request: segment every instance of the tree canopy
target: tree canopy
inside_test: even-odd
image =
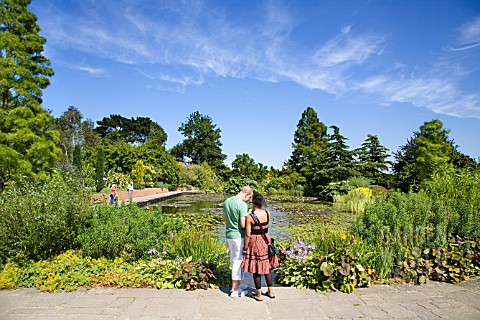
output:
[[[133,144],[141,144],[152,140],[161,145],[164,145],[167,139],[167,135],[161,126],[147,117],[138,117],[129,119],[117,114],[113,114],[108,117],[104,117],[102,120],[97,121],[97,126],[94,130],[101,135],[102,138],[112,142],[122,141]]]
[[[324,185],[330,182],[337,182],[345,180],[353,176],[358,175],[358,173],[355,168],[353,152],[349,150],[349,147],[346,143],[347,138],[340,134],[340,130],[338,126],[333,125],[329,127],[334,131],[328,138],[325,161],[323,169],[319,171],[316,177],[319,182]]]
[[[205,161],[214,168],[221,167],[227,156],[223,154],[221,148],[222,144],[220,140],[221,136],[221,131],[213,122],[209,116],[200,114],[197,110],[187,117],[186,122],[182,123],[178,130],[180,131],[185,138],[182,142],[173,147],[171,151],[179,162],[201,165]]]
[[[448,136],[449,130],[443,128],[443,124],[440,120],[436,119],[424,123],[418,132],[414,132],[414,135],[394,154],[395,160],[393,170],[396,175],[399,186],[406,192],[411,187],[417,187],[422,182],[431,177],[435,168],[447,165],[450,161],[454,150],[453,143]]]
[[[361,147],[355,151],[358,157],[359,167],[360,172],[366,177],[372,179],[374,183],[379,183],[382,179],[382,177],[388,169],[392,162],[386,159],[390,156],[388,153],[389,149],[380,144],[379,138],[375,135],[368,134],[367,137]]]
[[[92,120],[83,120],[83,116],[79,110],[75,106],[70,106],[60,117],[55,119],[55,127],[60,133],[60,140],[59,144],[63,152],[63,160],[66,162],[71,162],[73,151],[77,146],[81,147],[85,146],[90,147],[96,146],[100,141],[99,136],[93,129],[94,125]]]
[[[49,66],[51,62],[42,55],[45,39],[39,35],[40,28],[36,23],[36,16],[28,11],[27,7],[30,1],[24,0],[5,0],[0,2],[0,95],[0,149],[2,156],[0,160],[0,190],[4,188],[7,183],[19,176],[26,176],[36,180],[48,180],[51,171],[61,156],[61,151],[57,146],[60,137],[58,131],[54,129],[54,118],[45,110],[41,106],[42,91],[50,84],[48,77],[53,76],[53,71]]]
[[[294,134],[294,141],[292,145],[293,149],[291,157],[286,163],[287,168],[302,175],[306,179],[306,193],[313,193],[315,188],[314,178],[315,172],[323,169],[327,154],[328,142],[328,135],[326,125],[319,121],[317,114],[313,108],[307,107],[297,125],[297,128]]]

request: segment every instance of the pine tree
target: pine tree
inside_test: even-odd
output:
[[[294,134],[293,151],[291,157],[286,163],[287,170],[299,173],[306,181],[306,194],[315,194],[319,186],[314,177],[316,172],[323,169],[327,152],[328,133],[326,125],[319,121],[317,114],[313,108],[309,107],[303,112],[297,125],[297,129]]]
[[[336,126],[330,126],[334,133],[329,136],[328,145],[328,149],[324,169],[317,173],[318,180],[321,180],[323,185],[332,182],[337,182],[345,180],[353,176],[358,175],[358,173],[355,169],[353,153],[349,150],[349,146],[346,144],[347,138],[340,134],[340,129]]]
[[[380,144],[378,137],[375,135],[368,134],[367,137],[361,147],[355,151],[358,156],[359,170],[362,174],[364,176],[373,180],[373,183],[377,184],[381,181],[383,181],[383,177],[388,169],[392,162],[387,160],[389,156],[387,148]]]
[[[411,188],[415,189],[424,181],[430,178],[435,169],[440,167],[449,165],[454,149],[453,143],[448,136],[449,130],[444,128],[442,122],[438,119],[423,123],[419,132],[414,132],[414,136],[408,140],[406,145],[400,147],[400,150],[394,154],[396,160],[395,161],[393,168],[398,186],[407,191]]]
[[[1,0],[0,5],[0,132],[0,149],[2,156],[0,160],[0,190],[9,182],[19,176],[26,176],[35,180],[48,180],[53,167],[61,156],[61,151],[57,146],[59,139],[59,132],[53,129],[54,118],[41,107],[42,90],[50,84],[48,77],[53,76],[53,70],[49,67],[50,63],[42,54],[45,39],[39,35],[40,28],[36,23],[36,16],[27,10],[30,0]]]

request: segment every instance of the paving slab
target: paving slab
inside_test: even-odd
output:
[[[256,301],[250,297],[229,298],[229,288],[189,291],[174,289],[128,289],[102,288],[88,289],[82,288],[73,292],[45,293],[35,289],[0,290],[0,320],[55,320],[59,319],[74,320],[138,320],[161,319],[338,319],[459,319],[463,320],[480,319],[480,281],[476,278],[458,285],[431,283],[421,286],[375,286],[359,289],[350,294],[338,292],[326,293],[318,293],[312,290],[283,287],[274,287],[276,298],[272,299],[265,296],[261,302]],[[251,287],[247,290],[251,293],[255,290]]]

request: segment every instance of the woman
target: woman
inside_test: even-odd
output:
[[[277,255],[269,259],[268,252],[268,247],[266,241],[262,235],[261,226],[269,243],[271,240],[268,230],[270,219],[270,213],[265,210],[266,206],[265,198],[260,194],[254,194],[252,200],[253,207],[252,212],[246,219],[245,239],[244,243],[243,254],[244,258],[242,263],[242,267],[245,272],[249,272],[253,274],[253,278],[256,290],[256,294],[252,297],[258,301],[262,301],[261,279],[261,275],[264,274],[268,289],[266,295],[271,299],[275,298],[272,287],[272,277],[271,270],[279,265]],[[259,224],[255,221],[257,217]]]

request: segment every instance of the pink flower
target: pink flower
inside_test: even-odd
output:
[[[166,249],[166,245],[163,245],[163,253],[166,254],[167,253]]]
[[[159,242],[159,240],[157,239],[155,239],[156,244],[160,243]]]
[[[170,238],[173,242],[174,236],[174,235],[173,231],[170,231]]]

